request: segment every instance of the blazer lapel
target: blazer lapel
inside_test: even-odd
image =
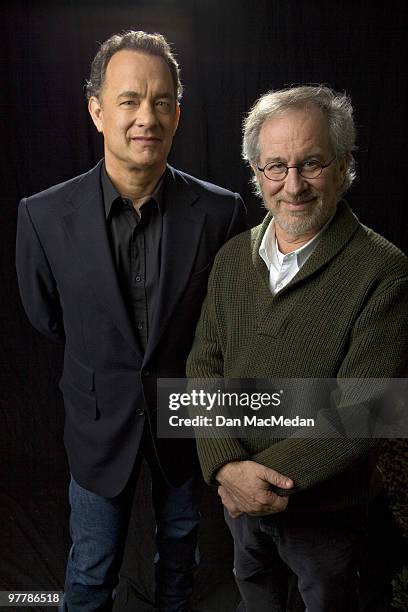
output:
[[[81,268],[86,276],[97,298],[109,313],[114,323],[133,350],[140,354],[140,349],[125,307],[111,253],[106,225],[106,221],[100,179],[101,161],[97,166],[84,176],[70,197],[70,202],[73,210],[63,217],[63,222],[81,263]]]
[[[172,314],[179,298],[186,286],[191,273],[199,244],[206,214],[198,211],[192,206],[199,196],[188,183],[185,177],[168,165],[166,173],[164,189],[165,210],[163,217],[163,227],[161,249],[161,257],[160,278],[155,313],[150,333],[144,361],[147,362],[155,349]]]

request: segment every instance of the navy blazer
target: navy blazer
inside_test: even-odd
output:
[[[126,485],[136,458],[146,417],[154,434],[156,427],[156,377],[184,377],[186,360],[191,347],[214,256],[222,244],[245,227],[245,209],[239,195],[193,177],[167,166],[164,185],[165,211],[163,217],[160,276],[156,308],[145,353],[141,352],[122,297],[109,243],[100,179],[101,161],[89,172],[21,201],[18,214],[16,263],[21,296],[26,313],[33,326],[50,339],[64,344],[64,365],[60,386],[63,394],[66,413],[64,439],[71,471],[78,484],[108,498],[117,495]],[[197,465],[194,440],[155,440],[158,457],[166,477],[174,484],[182,482]]]

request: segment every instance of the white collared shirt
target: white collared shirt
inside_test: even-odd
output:
[[[287,254],[281,253],[278,246],[275,231],[275,223],[273,217],[266,230],[259,248],[259,254],[265,263],[269,271],[269,281],[271,292],[275,295],[285,287],[295,276],[313,252],[319,241],[324,230],[328,224],[323,227],[320,232],[300,248]]]

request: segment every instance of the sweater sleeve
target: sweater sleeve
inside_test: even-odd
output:
[[[386,286],[374,293],[356,320],[350,334],[349,348],[338,371],[338,379],[359,378],[385,378],[404,377],[407,372],[408,338],[408,279],[404,277],[388,281]],[[288,438],[279,442],[252,456],[251,459],[276,470],[294,479],[296,490],[305,490],[346,470],[366,456],[379,443],[376,438],[322,438],[304,439]],[[348,414],[353,419],[357,411],[370,410],[370,396],[366,396],[364,404],[352,406],[340,392],[339,408],[343,419],[347,424]]]
[[[222,345],[218,328],[215,304],[216,291],[213,280],[216,273],[217,257],[212,272],[210,276],[207,295],[203,305],[199,322],[196,331],[195,339],[186,366],[187,377],[198,379],[209,379],[222,378],[224,374],[224,362]],[[237,460],[242,460],[250,458],[249,453],[237,438],[228,437],[222,438],[218,437],[214,439],[210,438],[203,439],[197,438],[196,441],[198,454],[204,478],[208,484],[216,484],[215,475],[224,464]]]

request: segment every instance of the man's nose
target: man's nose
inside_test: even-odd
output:
[[[135,119],[136,122],[139,127],[149,127],[155,124],[157,120],[155,110],[153,105],[147,100],[143,100],[138,107]]]
[[[285,179],[285,183],[284,187],[286,192],[291,195],[297,195],[307,189],[307,181],[300,174],[296,167],[292,167],[288,169],[287,175]]]

